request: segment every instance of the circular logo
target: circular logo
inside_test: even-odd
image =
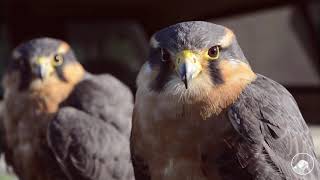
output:
[[[312,172],[312,171],[314,167],[314,158],[310,155],[307,153],[298,153],[292,158],[291,162],[291,166],[294,172],[300,175],[304,176]]]

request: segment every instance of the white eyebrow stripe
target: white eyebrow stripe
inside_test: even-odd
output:
[[[159,42],[156,40],[154,36],[152,36],[150,40],[150,45],[154,48],[158,48],[159,46]]]
[[[232,42],[234,38],[234,34],[231,30],[226,28],[226,32],[222,39],[221,39],[219,44],[220,44],[222,48],[229,47],[227,46],[231,45]]]
[[[58,53],[62,53],[62,54],[67,52],[70,48],[70,46],[66,43],[63,42],[58,48],[57,51]]]
[[[14,52],[13,50],[12,57],[15,59],[17,59],[21,57],[21,53],[19,51],[15,50]]]

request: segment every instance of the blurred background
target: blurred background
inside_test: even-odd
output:
[[[211,0],[164,0],[160,1],[140,0],[133,1],[125,0],[30,0],[23,1],[18,0],[0,0],[0,77],[3,72],[11,51],[18,44],[23,41],[38,37],[46,36],[63,39],[70,43],[79,59],[88,71],[95,73],[110,73],[123,81],[135,92],[135,78],[140,67],[146,59],[148,51],[148,38],[156,31],[164,27],[181,21],[194,20],[204,20],[227,26],[235,32],[241,47],[254,70],[275,80],[286,86],[296,99],[303,115],[310,126],[314,137],[315,143],[320,148],[320,131],[317,125],[320,123],[320,2],[308,0],[224,0],[217,1]],[[0,176],[1,180],[10,177]]]

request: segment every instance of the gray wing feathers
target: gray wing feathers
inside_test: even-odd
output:
[[[239,161],[243,168],[255,164],[255,173],[257,179],[273,179],[277,176],[277,179],[295,179],[299,177],[294,173],[291,167],[291,159],[298,153],[309,153],[315,160],[315,167],[311,174],[303,178],[315,179],[319,178],[319,165],[314,152],[314,148],[311,136],[307,126],[303,118],[295,101],[289,92],[281,85],[265,77],[258,75],[257,79],[248,86],[240,96],[238,101],[231,107],[228,113],[230,121],[235,129],[242,138],[237,147],[239,150],[237,156]]]
[[[80,110],[88,113],[97,118],[101,119],[106,122],[116,127],[120,131],[124,133],[129,136],[131,129],[131,119],[133,108],[133,96],[129,88],[117,79],[110,75],[91,76],[79,83],[76,87],[74,91],[66,101],[63,105],[66,106],[72,106]]]
[[[133,106],[132,101],[132,95],[129,89],[120,82],[111,76],[107,75],[101,76],[93,76],[80,82],[70,96],[65,102],[49,126],[48,135],[48,140],[51,148],[65,173],[69,176],[69,179],[80,180],[128,180],[133,179],[133,171],[130,159],[129,140],[129,134],[131,127],[131,115]]]

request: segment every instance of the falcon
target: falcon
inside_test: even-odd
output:
[[[129,138],[131,127],[131,120],[133,105],[133,98],[129,89],[117,79],[110,75],[92,75],[86,72],[76,58],[71,48],[67,43],[60,40],[49,38],[39,38],[20,44],[13,52],[6,72],[3,79],[4,93],[4,101],[5,156],[7,163],[13,167],[14,171],[21,180],[133,180],[133,171],[130,158]]]
[[[319,179],[319,164],[315,155],[313,142],[308,128],[293,97],[285,88],[276,82],[262,75],[253,72],[237,41],[233,32],[228,28],[207,22],[197,21],[179,23],[160,30],[153,35],[150,41],[150,51],[148,60],[141,69],[137,78],[137,85],[136,100],[134,108],[131,141],[131,153],[136,180],[285,180],[303,179],[314,180]]]

